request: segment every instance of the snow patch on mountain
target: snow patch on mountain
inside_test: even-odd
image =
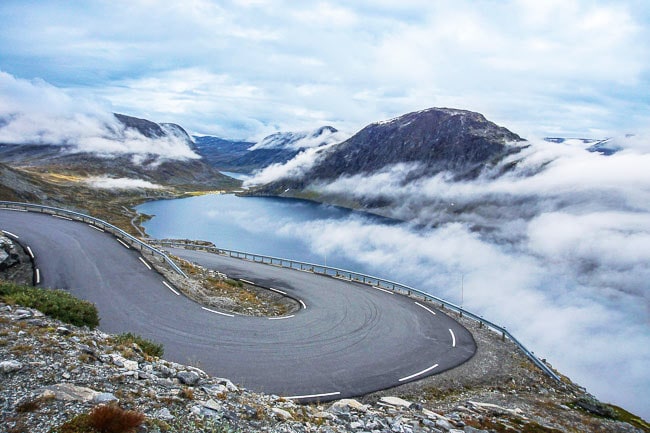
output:
[[[323,146],[344,141],[348,136],[330,126],[324,126],[315,130],[309,131],[287,132],[280,132],[269,135],[248,149],[249,151],[253,151],[263,149],[275,149],[300,150]]]

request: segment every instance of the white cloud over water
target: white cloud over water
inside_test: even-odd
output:
[[[383,225],[357,216],[342,220],[319,220],[300,224],[273,222],[274,230],[289,237],[296,233],[321,255],[360,262],[385,278],[405,282],[459,304],[507,327],[529,347],[600,398],[618,403],[646,417],[650,416],[644,402],[649,401],[650,377],[646,368],[650,363],[650,204],[650,151],[640,143],[644,137],[627,137],[616,142],[624,149],[610,157],[585,151],[586,144],[536,142],[510,160],[520,160],[515,170],[494,180],[489,174],[472,181],[454,182],[443,174],[406,183],[407,175],[418,166],[399,163],[373,175],[345,177],[317,188],[356,199],[384,197],[399,205],[393,216],[415,219],[416,224]],[[461,277],[464,281],[464,297],[461,301]]]

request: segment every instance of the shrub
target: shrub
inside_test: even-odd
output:
[[[95,305],[90,302],[78,299],[69,293],[61,290],[40,289],[38,288],[17,285],[12,283],[0,282],[0,297],[4,302],[21,305],[26,307],[34,308],[51,317],[76,326],[87,326],[92,329],[99,325],[99,316]]]
[[[133,432],[138,426],[142,424],[145,418],[144,414],[135,411],[125,410],[115,405],[101,405],[92,409],[88,416],[88,424],[100,433],[122,433]]]
[[[94,408],[87,414],[80,414],[56,428],[51,428],[50,433],[131,433],[136,431],[136,428],[144,422],[145,418],[144,414],[135,411],[125,410],[115,405],[101,405]]]
[[[130,333],[123,333],[116,336],[115,339],[116,343],[125,345],[134,343],[138,345],[142,350],[146,354],[153,357],[160,357],[164,354],[164,349],[163,345],[144,338],[138,335],[128,332]]]

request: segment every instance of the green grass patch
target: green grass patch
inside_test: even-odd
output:
[[[0,282],[0,299],[7,303],[20,305],[25,307],[34,308],[51,317],[76,326],[86,326],[93,329],[99,325],[99,317],[97,309],[93,303],[83,300],[78,299],[69,293],[61,290],[42,289],[5,282]]]
[[[141,348],[144,353],[150,356],[155,357],[162,357],[164,352],[164,348],[162,344],[159,344],[135,334],[129,332],[120,334],[115,337],[115,342],[118,344],[127,345],[135,343]]]

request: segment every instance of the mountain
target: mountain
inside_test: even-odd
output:
[[[194,142],[193,150],[203,158],[210,165],[220,170],[227,171],[235,171],[248,172],[253,169],[233,163],[246,154],[249,148],[256,144],[254,142],[229,140],[212,136],[193,136]]]
[[[254,194],[297,195],[309,188],[318,192],[318,184],[349,176],[371,175],[401,164],[409,168],[409,181],[426,176],[432,176],[443,172],[450,173],[456,179],[469,179],[477,177],[484,169],[492,167],[507,156],[518,153],[526,146],[526,142],[518,135],[485,119],[481,114],[464,110],[444,108],[433,108],[406,114],[396,118],[370,124],[346,141],[319,152],[313,165],[298,175],[282,177],[270,183],[251,189]]]
[[[121,114],[115,114],[116,124],[107,126],[107,130],[113,136],[94,138],[98,143],[91,141],[93,151],[88,151],[89,145],[80,146],[68,143],[0,144],[0,161],[15,167],[35,169],[86,176],[104,176],[112,178],[122,178],[138,179],[165,186],[178,187],[186,189],[217,189],[237,187],[238,182],[221,174],[193,151],[194,144],[191,138],[183,128],[178,125],[170,123],[158,123]]]
[[[590,152],[596,152],[606,156],[610,156],[616,153],[622,149],[620,145],[612,141],[611,138],[600,139],[580,138],[550,137],[545,137],[544,141],[561,144],[576,145],[583,147],[586,145],[590,145],[585,149]],[[633,135],[628,134],[625,138],[628,138]]]
[[[212,165],[220,170],[250,173],[273,164],[283,164],[290,160],[306,149],[322,146],[342,141],[342,136],[338,130],[330,126],[324,126],[311,131],[289,132],[280,132],[269,135],[257,143],[242,141],[231,141],[209,136],[199,137],[195,136],[195,150]]]

